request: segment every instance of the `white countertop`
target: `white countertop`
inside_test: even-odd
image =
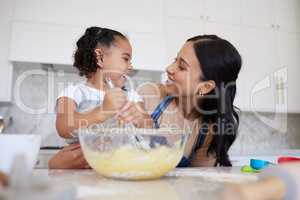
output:
[[[258,177],[254,174],[244,174],[240,172],[240,167],[224,168],[215,168],[182,168],[176,169],[170,172],[164,177],[158,180],[144,181],[123,181],[104,178],[92,170],[57,170],[37,169],[33,172],[35,176],[46,176],[54,184],[63,186],[66,185],[71,185],[75,187],[77,199],[84,200],[113,199],[132,200],[130,199],[169,200],[213,199],[219,199],[218,196],[225,182],[241,182],[254,181]]]

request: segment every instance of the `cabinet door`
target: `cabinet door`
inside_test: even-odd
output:
[[[166,64],[167,64],[166,59],[166,47],[164,39],[162,34],[149,34],[135,33],[131,32],[133,33],[128,33],[129,39],[132,45],[133,56],[132,61],[134,69],[164,71]]]
[[[207,22],[205,25],[205,33],[208,34],[214,34],[224,39],[229,41],[239,52],[241,54],[242,54],[242,42],[243,38],[242,33],[242,28],[238,26],[225,25]],[[245,81],[241,80],[241,76],[239,76],[237,82],[237,95],[234,104],[238,106],[239,107],[245,108],[246,106],[246,99],[244,98],[246,94],[244,89],[242,85]],[[245,66],[243,63],[242,67],[242,71],[244,70]],[[241,55],[242,57],[243,61],[245,59],[243,55]]]
[[[88,27],[86,26],[94,26],[113,27],[117,29],[121,29],[144,32],[162,32],[162,0],[156,0],[152,1],[146,0],[134,0],[126,1],[112,0],[108,1],[100,0],[91,0],[87,1],[75,0],[72,1],[68,0],[42,0],[44,1],[36,0],[16,0],[15,20],[21,20],[21,21],[68,25]]]
[[[289,32],[296,32],[300,33],[300,1],[298,0],[275,0],[276,4],[275,3],[276,9],[276,19],[277,23],[280,27],[281,30]]]
[[[238,50],[241,48],[241,44],[242,36],[241,32],[243,29],[242,27],[238,26],[222,24],[213,23],[209,22],[206,22],[205,25],[205,34],[214,34],[222,38],[227,40],[235,46]]]
[[[287,68],[287,103],[288,111],[291,112],[295,112],[299,113],[300,111],[300,87],[299,89],[300,81],[299,77],[300,73],[300,34],[294,34],[283,32],[279,32],[278,35],[278,55],[280,59],[280,67],[283,68]]]
[[[12,18],[13,13],[14,1],[4,0],[1,1],[0,14],[0,67],[0,101],[9,101],[11,100],[12,70],[12,65],[9,61],[8,59],[9,55],[9,52],[11,28],[10,22]]]
[[[216,0],[206,0],[205,5],[206,14],[208,17],[208,21],[213,22],[219,23],[234,24],[240,24],[241,14],[241,0],[228,0],[224,1]]]
[[[15,61],[33,62],[42,63],[65,64],[73,64],[73,58],[72,58],[75,48],[75,44],[79,37],[84,32],[84,28],[80,28],[69,26],[55,25],[45,24],[27,23],[21,22],[14,22],[12,26],[12,36],[10,52],[10,60]]]
[[[243,62],[242,69],[237,82],[238,94],[237,105],[241,107],[242,109],[250,111],[256,110],[257,111],[275,111],[275,99],[274,72],[275,68],[278,64],[278,60],[276,56],[276,33],[272,29],[268,30],[263,30],[253,29],[247,28],[249,29],[243,29],[242,34],[240,50],[242,56]]]
[[[242,12],[241,17],[241,21],[242,25],[257,27],[265,28],[269,28],[273,25],[274,26],[276,22],[275,21],[275,0],[243,0],[242,3],[241,10]]]
[[[205,30],[204,23],[202,20],[187,19],[169,18],[166,21],[166,31],[165,36],[167,51],[167,59],[169,63],[173,61],[180,49],[186,41],[189,38],[197,35],[204,34]]]
[[[169,0],[165,0],[164,7],[165,12],[167,17],[174,17],[187,18],[198,19],[204,16],[205,12],[205,0],[191,0],[179,1]]]

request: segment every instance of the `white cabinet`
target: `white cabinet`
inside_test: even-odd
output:
[[[285,1],[279,0],[253,0],[251,1],[243,1],[242,7],[243,11],[242,18],[242,25],[244,26],[242,44],[242,52],[244,63],[239,82],[240,88],[237,103],[247,110],[253,110],[277,112],[279,107],[284,112],[300,112],[299,89],[299,67],[300,61],[299,57],[300,53],[300,36],[299,32],[300,24],[300,0],[289,0]],[[278,78],[278,74],[281,74],[282,78]]]
[[[166,47],[166,43],[162,34],[151,34],[137,33],[131,32],[133,33],[128,33],[128,36],[130,41],[132,45],[133,52],[133,56],[132,61],[134,69],[164,71],[165,67],[167,64]]]
[[[11,21],[13,13],[13,5],[14,7],[13,1],[6,0],[2,0],[1,2],[0,13],[0,101],[10,101],[11,99],[11,93],[12,71],[12,65],[8,60],[11,32]]]
[[[80,26],[106,26],[113,27],[119,30],[127,30],[139,32],[161,32],[162,28],[162,1],[160,0],[151,1],[147,0],[132,0],[128,1],[110,0],[91,0],[87,1],[77,0],[42,0],[44,1],[36,0],[16,0],[15,19],[28,22],[35,22],[49,24]]]
[[[75,42],[88,26],[102,26],[114,28],[128,35],[133,47],[133,64],[136,69],[156,70],[163,71],[167,65],[172,61],[185,41],[192,36],[203,34],[215,34],[228,40],[235,45],[243,57],[243,66],[238,81],[238,91],[236,104],[244,110],[275,111],[278,101],[278,79],[274,76],[278,70],[287,67],[287,82],[288,92],[287,94],[288,112],[300,112],[300,98],[297,86],[300,80],[298,76],[299,72],[300,39],[300,0],[229,0],[225,1],[213,0],[188,0],[184,1],[162,0],[149,1],[145,0],[117,1],[91,0],[87,2],[78,0],[71,1],[67,0],[20,0],[12,1],[4,0],[6,5],[13,7],[15,1],[14,16],[10,17],[13,9],[1,7],[0,29],[1,51],[0,60],[1,98],[9,96],[9,92],[11,72],[11,66],[7,60],[9,46],[10,48],[10,60],[46,63],[67,64],[72,64],[72,58],[75,48]],[[9,43],[11,28],[12,26],[11,45]],[[11,18],[15,21],[11,26]]]
[[[167,52],[167,59],[171,62],[177,54],[179,50],[186,40],[191,37],[198,35],[205,34],[217,34],[222,36],[225,33],[220,30],[223,28],[223,24],[240,24],[240,15],[241,0],[217,1],[219,0],[199,0],[177,1],[165,0],[165,20],[164,18],[165,26],[165,36]],[[232,33],[234,36],[226,39],[236,38],[235,36],[237,35],[235,31],[230,31],[227,33]],[[225,34],[227,36],[231,34]]]
[[[165,0],[165,8],[167,17],[177,17],[182,18],[199,19],[217,23],[221,23],[238,24],[240,23],[241,9],[240,10],[242,0],[229,0],[225,1],[213,0],[193,0],[179,1]]]
[[[300,90],[299,86],[300,80],[299,76],[300,76],[300,34],[282,32],[278,32],[278,55],[280,63],[280,68],[286,69],[287,73],[287,107],[289,112],[295,112],[300,113]]]
[[[133,47],[133,64],[136,69],[153,70],[160,70],[166,63],[165,43],[163,35],[162,4],[162,0],[150,1],[145,0],[119,1],[106,1],[92,0],[88,2],[80,1],[69,1],[47,0],[43,1],[33,0],[17,0],[14,19],[13,28],[10,59],[14,61],[19,61],[62,64],[72,64],[73,60],[72,56],[75,49],[75,44],[79,37],[83,34],[85,29],[90,26],[96,26],[113,28],[122,32],[129,37]]]
[[[165,6],[164,4],[165,9],[165,13],[166,17],[188,18],[193,19],[198,19],[203,18],[206,12],[205,9],[205,4],[206,0],[191,0],[179,1],[169,0],[165,0]]]
[[[299,21],[300,17],[300,0],[253,0],[249,1],[245,0],[242,3],[242,13],[241,20],[242,24],[248,26],[269,28],[271,27],[279,29],[279,27],[282,31],[291,32],[300,32],[300,25]]]
[[[300,1],[298,0],[274,0],[275,2],[276,23],[280,28],[283,31],[294,33],[296,32],[300,33]]]
[[[245,26],[257,27],[262,28],[268,28],[268,29],[275,25],[275,4],[274,0],[243,0],[241,6],[241,12],[242,10],[241,19],[241,24]]]
[[[10,57],[11,61],[60,64],[71,65],[73,62],[73,55],[76,48],[76,42],[80,36],[84,33],[86,27],[36,23],[14,22],[12,25],[12,35]],[[133,64],[135,69],[154,70],[159,70],[166,65],[166,58],[164,38],[163,38],[162,34],[155,34],[137,33],[133,32],[125,32],[129,39],[133,47]]]
[[[205,32],[204,22],[201,20],[191,19],[169,18],[165,20],[165,30],[166,28],[165,37],[167,53],[167,60],[170,64],[171,63],[177,55],[178,52],[187,39],[194,36],[202,34]]]
[[[187,38],[201,34],[215,34],[228,40],[238,49],[242,56],[243,60],[243,66],[237,83],[238,91],[235,103],[243,110],[250,111],[264,111],[277,112],[282,105],[287,106],[285,111],[294,112],[300,112],[300,106],[298,86],[300,81],[298,77],[300,61],[299,59],[300,51],[300,0],[231,0],[227,1],[209,0],[201,0],[177,1],[165,0],[166,4],[165,27],[168,59],[170,60],[175,57],[177,52]],[[287,87],[288,91],[285,97],[283,97],[285,93],[279,92],[283,87]],[[286,78],[287,82],[282,85],[280,82]],[[286,77],[281,79],[278,74]],[[278,101],[283,98],[286,102]],[[286,76],[283,72],[286,67]]]
[[[242,37],[241,44],[240,52],[242,56],[243,64],[241,72],[237,83],[238,91],[237,99],[236,104],[244,110],[254,111],[275,111],[275,88],[273,80],[274,74],[276,67],[279,67],[278,59],[276,56],[276,35],[275,31],[271,29],[267,30],[263,30],[252,28],[244,28],[241,32]]]
[[[68,26],[45,24],[18,22],[14,22],[12,25],[12,36],[11,43],[10,60],[13,61],[32,62],[43,63],[66,64],[72,64],[72,56],[74,52],[76,40],[84,33],[84,28],[80,28]]]
[[[208,21],[217,23],[236,24],[240,24],[241,8],[241,1],[243,0],[228,0],[224,1],[216,0],[206,0],[205,3],[206,17]]]

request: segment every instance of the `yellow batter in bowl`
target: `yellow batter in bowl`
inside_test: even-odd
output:
[[[79,138],[83,151],[85,157],[90,166],[96,171],[103,176],[117,179],[136,180],[156,179],[164,175],[177,166],[183,155],[186,142],[189,134],[185,134],[184,130],[166,129],[130,129],[128,130],[120,128],[98,129],[92,128],[94,129],[83,129],[79,130]]]
[[[160,177],[164,175],[169,171],[176,167],[181,159],[182,155],[182,149],[171,148],[164,146],[157,147],[148,151],[137,149],[129,145],[125,145],[111,152],[103,152],[105,153],[93,152],[84,147],[84,155],[91,167],[103,176],[122,179],[135,180],[155,179]]]

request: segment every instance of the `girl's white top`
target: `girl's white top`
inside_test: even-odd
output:
[[[62,97],[66,97],[71,99],[74,100],[77,105],[76,110],[78,112],[82,112],[90,110],[94,108],[103,104],[104,97],[105,95],[105,91],[99,90],[95,88],[93,88],[89,86],[85,83],[78,83],[80,84],[73,85],[73,84],[66,87],[59,95],[56,100],[57,100]],[[143,101],[136,91],[132,90],[128,90],[130,91],[127,93],[129,101],[139,102]],[[75,134],[73,139],[66,139],[67,144],[68,143],[73,143],[78,142],[78,138]]]

